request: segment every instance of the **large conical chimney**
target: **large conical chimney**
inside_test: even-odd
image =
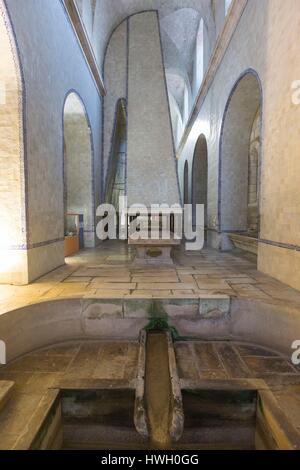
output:
[[[165,76],[164,63],[162,53],[158,16],[156,12],[144,12],[131,17],[129,21],[128,56],[128,138],[127,161],[127,186],[128,204],[145,204],[148,208],[152,204],[158,204],[165,203],[171,205],[180,202],[179,190],[177,176],[168,99]]]

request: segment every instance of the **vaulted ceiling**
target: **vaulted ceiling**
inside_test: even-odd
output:
[[[126,17],[145,10],[157,10],[159,14],[163,51],[166,69],[166,75],[169,95],[174,99],[182,118],[183,113],[185,88],[191,90],[193,82],[193,66],[195,55],[196,40],[201,17],[204,21],[208,40],[212,44],[215,39],[215,24],[211,0],[76,0],[80,12],[91,40],[99,66],[102,68],[103,61],[107,44],[113,31]]]
[[[115,27],[119,24],[127,17],[138,12],[146,10],[158,10],[162,28],[175,45],[182,56],[184,62],[188,62],[190,53],[191,45],[195,40],[195,36],[197,32],[197,24],[202,16],[207,27],[208,31],[214,31],[214,21],[211,6],[211,0],[75,0],[82,15],[89,35],[96,50],[96,54],[99,64],[102,64],[106,46],[111,34]]]

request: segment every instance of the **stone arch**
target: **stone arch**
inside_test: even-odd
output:
[[[28,266],[27,219],[26,188],[27,184],[26,175],[26,159],[24,139],[24,115],[25,91],[23,75],[16,42],[10,19],[4,2],[0,0],[0,128],[0,224],[1,228],[0,241],[0,283],[23,284],[28,284]]]
[[[77,229],[78,219],[67,214],[77,214],[81,216],[82,220],[82,227],[80,247],[95,247],[95,215],[93,165],[93,142],[91,126],[84,103],[78,93],[74,90],[70,90],[66,96],[63,108],[63,148],[64,162],[63,166],[64,170],[64,223],[65,235]]]
[[[229,97],[225,111],[222,126],[220,142],[220,159],[219,214],[220,231],[224,233],[239,232],[249,233],[249,198],[253,192],[249,186],[250,182],[253,188],[258,194],[259,182],[259,176],[261,137],[262,107],[262,91],[260,79],[255,71],[249,69],[237,81]],[[257,158],[251,160],[251,153],[257,151]],[[257,230],[259,229],[259,216],[257,212]],[[254,176],[252,170],[255,165],[258,167],[253,171],[258,176]],[[258,212],[259,202],[255,200]]]

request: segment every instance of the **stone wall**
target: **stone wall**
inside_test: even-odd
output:
[[[19,247],[21,251],[26,252],[28,259],[28,268],[26,278],[30,281],[64,263],[63,158],[63,109],[65,98],[70,90],[75,90],[82,98],[90,120],[94,146],[94,184],[93,191],[96,206],[100,200],[101,168],[101,100],[61,1],[51,0],[45,9],[44,0],[27,0],[23,2],[16,0],[8,0],[7,6],[12,22],[20,55],[20,59],[24,75],[26,103],[24,111],[26,127],[25,146],[27,157],[27,165],[28,191],[26,195],[27,217],[27,244]]]

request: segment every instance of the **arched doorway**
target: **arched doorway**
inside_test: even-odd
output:
[[[222,127],[220,154],[220,183],[219,206],[220,228],[223,235],[223,248],[226,248],[228,233],[231,241],[235,242],[237,238],[234,234],[244,235],[255,240],[249,251],[257,252],[257,241],[259,230],[259,194],[260,180],[261,144],[262,98],[261,86],[257,74],[253,71],[249,71],[242,76],[235,86],[228,101]]]
[[[24,89],[20,64],[16,46],[9,19],[4,2],[0,1],[0,127],[0,225],[1,229],[0,238],[0,283],[23,284],[28,283],[28,249],[27,236],[28,232],[26,206],[26,165],[24,147],[23,112],[23,97]]]
[[[93,150],[91,129],[84,104],[76,92],[72,91],[68,95],[65,102],[63,114],[64,127],[64,207],[65,211],[64,218],[65,242],[70,243],[70,250],[66,250],[66,256],[75,252],[79,248],[95,246],[95,223],[93,185]],[[67,237],[77,237],[72,239]]]
[[[184,167],[184,186],[183,190],[184,196],[184,204],[189,204],[189,170],[188,161],[186,161]]]
[[[192,171],[192,193],[193,215],[193,226],[196,227],[196,205],[200,204],[204,205],[204,222],[206,228],[207,226],[207,204],[208,200],[207,196],[208,188],[208,163],[207,146],[207,142],[205,137],[202,133],[197,140],[194,152]]]
[[[117,212],[119,212],[119,197],[125,196],[126,188],[125,189],[126,177],[126,160],[127,138],[127,120],[126,99],[120,99],[117,104],[116,109],[116,114],[113,137],[112,141],[108,172],[107,176],[106,193],[105,200],[116,208]]]

